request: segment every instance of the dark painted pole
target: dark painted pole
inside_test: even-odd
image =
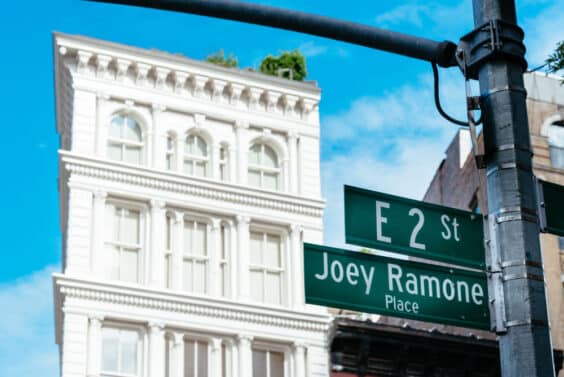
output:
[[[501,333],[499,337],[501,368],[503,377],[541,377],[554,376],[554,366],[548,321],[546,297],[539,237],[539,227],[532,167],[532,154],[526,106],[526,94],[523,81],[523,66],[519,61],[500,55],[488,60],[478,68],[478,77],[480,85],[487,175],[488,217],[492,240],[493,255],[499,255],[498,266],[500,272],[504,296],[505,321],[506,333]],[[517,24],[514,0],[473,0],[475,27],[496,19],[511,24]],[[497,305],[502,300],[496,296]]]

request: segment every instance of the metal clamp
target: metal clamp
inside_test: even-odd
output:
[[[528,273],[519,273],[517,274],[511,274],[503,275],[502,279],[504,282],[512,280],[524,279],[533,280],[544,282],[544,277],[541,275],[534,274]]]
[[[528,266],[532,267],[543,268],[542,263],[530,260],[514,260],[512,261],[505,261],[501,263],[501,267],[504,268],[522,266]]]
[[[495,214],[496,223],[500,223],[510,221],[515,221],[519,220],[526,221],[534,223],[538,223],[538,219],[536,209],[521,207],[515,206],[517,207],[505,207],[498,210]]]
[[[467,78],[477,79],[479,67],[488,60],[500,56],[513,60],[517,60],[525,71],[527,64],[524,57],[525,53],[525,47],[523,43],[524,33],[517,25],[496,19],[483,24],[461,38],[457,49],[456,60]]]
[[[542,320],[532,319],[528,319],[526,320],[517,320],[507,321],[505,324],[506,327],[526,326],[530,326],[530,325],[534,326],[543,327],[548,327],[549,325],[548,321]]]

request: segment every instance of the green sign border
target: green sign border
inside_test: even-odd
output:
[[[351,215],[347,209],[350,205],[347,192],[356,192],[362,195],[369,196],[377,195],[385,199],[392,201],[400,202],[416,208],[424,208],[437,212],[441,212],[455,214],[466,217],[471,216],[475,216],[480,219],[483,228],[483,215],[449,207],[415,200],[380,192],[356,187],[347,185],[344,185],[344,201],[345,223],[345,241],[349,244],[362,246],[414,256],[425,259],[437,261],[482,270],[486,270],[485,246],[481,246],[484,252],[483,259],[479,261],[467,258],[460,258],[435,252],[431,254],[427,251],[422,252],[417,250],[397,245],[384,243],[363,238],[358,238],[350,235],[350,231],[352,223]]]
[[[467,270],[451,267],[442,266],[380,256],[331,247],[307,243],[303,243],[304,257],[304,279],[306,303],[336,308],[353,310],[361,312],[374,313],[392,317],[397,317],[411,319],[421,321],[485,330],[490,330],[490,320],[489,315],[487,274],[483,272]],[[354,258],[366,261],[366,263],[380,263],[384,264],[391,263],[423,269],[430,271],[434,271],[455,276],[467,276],[473,278],[483,278],[486,290],[484,298],[488,316],[483,322],[479,322],[421,314],[413,314],[378,308],[367,304],[358,304],[331,299],[331,291],[327,290],[327,297],[320,297],[308,295],[308,272],[313,277],[313,273],[307,263],[308,258],[306,256],[307,250],[315,252],[327,252],[331,254],[349,258]]]

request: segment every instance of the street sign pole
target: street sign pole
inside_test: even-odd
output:
[[[493,273],[501,275],[503,297],[493,297],[496,301],[505,303],[505,321],[506,333],[499,334],[501,368],[503,377],[554,376],[554,367],[548,320],[544,279],[539,238],[539,229],[532,166],[532,155],[526,107],[526,93],[523,82],[523,67],[518,59],[512,59],[505,53],[492,57],[479,66],[478,73],[481,94],[485,156],[487,164],[487,192],[491,242],[492,254],[500,258],[492,264]],[[475,26],[490,25],[491,49],[498,48],[500,28],[517,26],[515,5],[513,0],[473,0]]]

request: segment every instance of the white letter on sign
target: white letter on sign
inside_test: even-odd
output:
[[[384,236],[382,233],[382,224],[388,223],[387,222],[387,218],[382,216],[382,208],[390,208],[390,204],[386,202],[384,202],[376,201],[376,230],[377,240],[381,242],[391,243],[392,242],[391,237]]]

